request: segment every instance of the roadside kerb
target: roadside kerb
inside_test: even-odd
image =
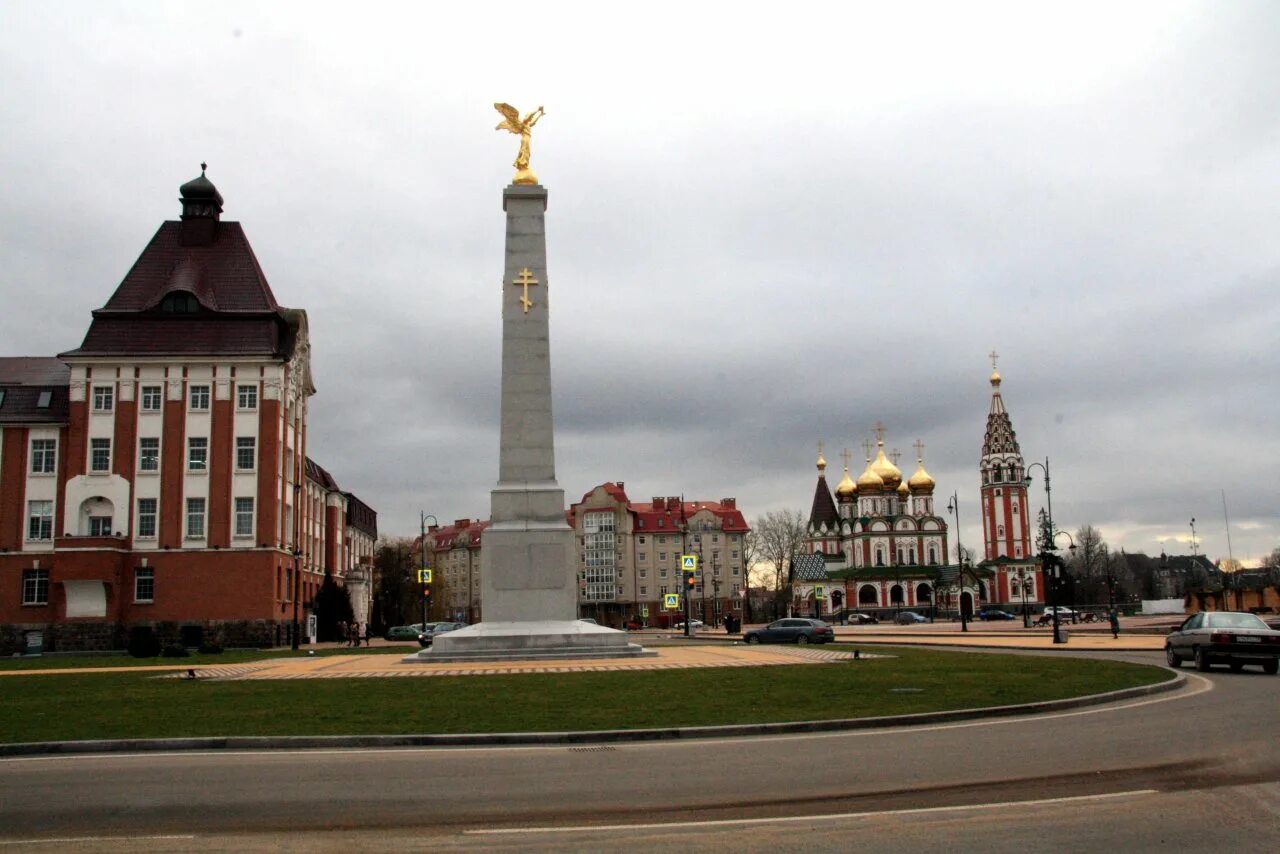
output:
[[[757,736],[916,726],[988,718],[999,718],[1069,710],[1158,694],[1184,687],[1188,681],[1186,674],[1170,671],[1171,677],[1159,683],[1084,696],[1031,703],[912,714],[862,718],[712,726],[564,732],[338,736],[256,736],[67,741],[0,744],[0,757],[20,756],[227,750],[293,750],[350,748],[380,748],[575,744]]]

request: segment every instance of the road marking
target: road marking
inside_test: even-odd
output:
[[[1058,804],[1079,803],[1147,795],[1159,793],[1154,789],[1142,789],[1110,793],[1031,800],[920,808],[766,818],[731,819],[658,823],[509,828],[464,830],[463,835],[484,835],[541,834],[650,830],[666,830],[824,821],[832,821],[893,816],[905,816]]]
[[[803,733],[728,736],[689,740],[684,739],[609,742],[621,747],[651,747],[731,744],[755,739],[788,740],[882,736],[886,730],[909,732],[929,732],[978,727],[1032,723],[1081,716],[1117,712],[1196,696],[1214,689],[1213,681],[1195,674],[1184,674],[1195,686],[1187,690],[1171,692],[1155,697],[1117,705],[1109,705],[1059,713],[1031,714],[934,725],[887,725],[883,727]],[[206,757],[252,757],[291,756],[299,753],[314,756],[377,753],[386,755],[390,752],[412,754],[443,751],[498,752],[562,751],[581,744],[560,743],[525,745],[480,745],[448,744],[407,747],[362,747],[323,749],[291,748],[265,750],[157,751],[0,757],[0,763],[134,759]]]
[[[0,845],[72,844],[78,844],[96,842],[121,842],[191,840],[197,837],[193,834],[186,835],[170,835],[99,837],[39,838],[8,840],[0,839]]]

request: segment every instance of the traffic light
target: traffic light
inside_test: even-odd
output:
[[[425,599],[430,599],[432,591],[431,590],[431,584],[422,584],[422,597]]]
[[[683,571],[683,584],[686,591],[693,591],[697,584],[697,579],[696,572],[692,571]]]

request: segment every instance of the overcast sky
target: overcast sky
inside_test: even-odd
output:
[[[1235,558],[1255,559],[1280,544],[1276,328],[1280,327],[1280,6],[1271,3],[837,4],[453,4],[0,3],[1,355],[50,355],[73,348],[163,219],[178,218],[177,190],[206,159],[230,219],[241,221],[281,304],[308,310],[316,387],[310,414],[309,454],[378,511],[383,534],[413,534],[423,510],[442,520],[486,516],[497,469],[503,190],[518,139],[495,130],[494,100],[547,109],[533,136],[533,165],[550,194],[547,219],[558,478],[570,502],[603,480],[624,480],[630,497],[736,498],[749,518],[776,509],[810,510],[817,440],[825,439],[834,487],[844,446],[861,470],[861,443],[881,420],[909,475],[918,438],[941,495],[958,492],[964,543],[979,546],[977,465],[990,398],[988,351],[999,350],[1004,396],[1026,458],[1051,458],[1055,521],[1068,530],[1092,522],[1116,548],[1187,553],[1191,517],[1210,557],[1227,557],[1224,491]]]

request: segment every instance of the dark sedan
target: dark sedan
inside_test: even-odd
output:
[[[1207,671],[1213,663],[1226,663],[1232,671],[1239,671],[1246,665],[1260,665],[1265,673],[1276,674],[1280,669],[1280,631],[1274,630],[1255,614],[1235,612],[1203,612],[1191,616],[1168,636],[1165,647],[1167,661],[1170,667],[1178,667],[1186,660],[1193,660],[1198,670]]]
[[[744,634],[744,641],[749,644],[770,643],[826,643],[834,640],[834,632],[828,624],[820,620],[804,618],[785,618],[773,622],[762,628],[750,630]]]
[[[1015,615],[1006,611],[995,608],[985,608],[978,612],[977,616],[979,620],[987,621],[994,620],[1012,620],[1017,619]]]

